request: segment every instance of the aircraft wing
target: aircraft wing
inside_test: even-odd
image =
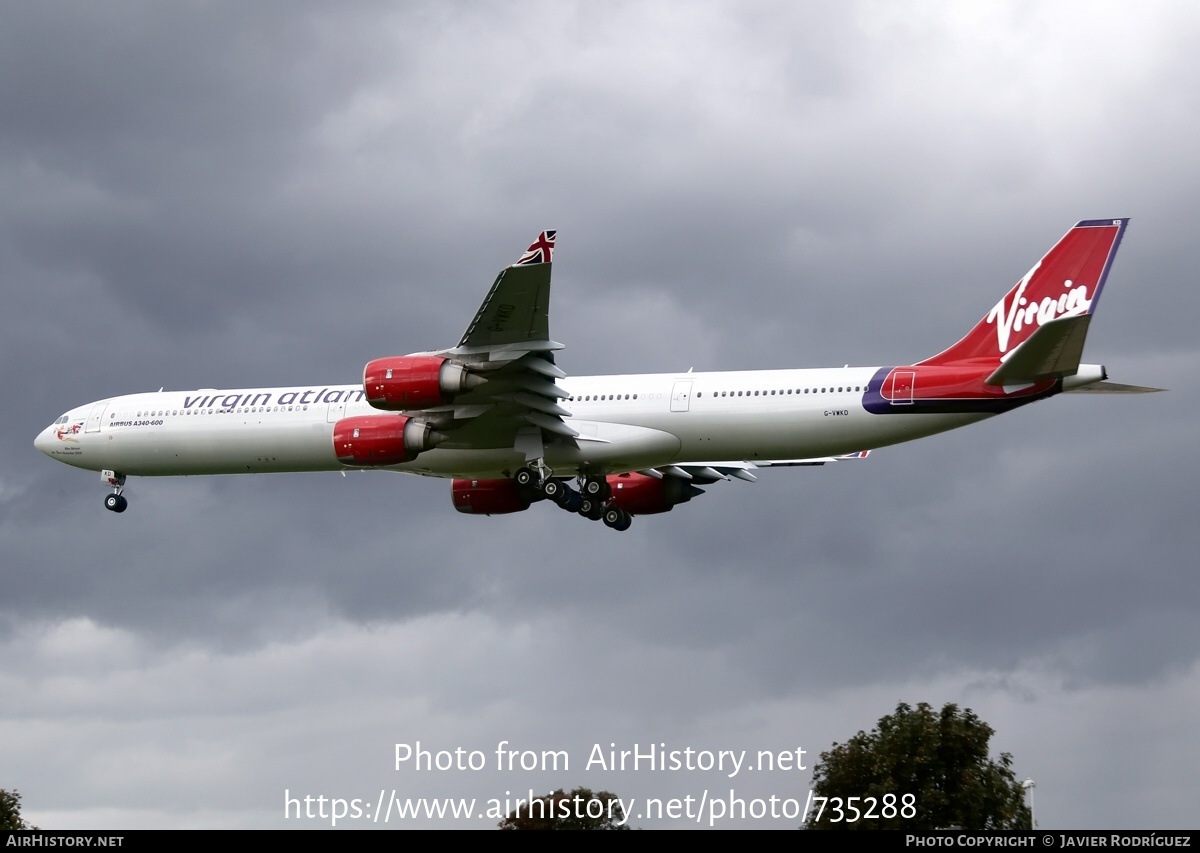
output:
[[[456,348],[451,353],[463,355],[487,354],[503,360],[529,352],[547,352],[563,348],[562,344],[549,340],[548,315],[552,261],[556,230],[544,231],[516,263],[501,271]]]
[[[530,460],[542,456],[545,444],[555,441],[572,441],[578,434],[562,421],[572,414],[559,403],[570,395],[555,383],[567,375],[555,365],[553,352],[564,347],[549,338],[548,315],[552,264],[556,230],[543,231],[517,262],[501,271],[456,347],[436,354],[450,358],[487,380],[483,385],[455,399],[452,405],[442,408],[454,416],[446,445],[477,448],[515,446]]]
[[[818,466],[831,462],[867,458],[870,452],[866,450],[843,455],[789,460],[778,460],[751,462],[747,461],[731,461],[684,463],[645,470],[639,472],[653,477],[673,476],[703,484],[735,478],[751,482],[758,480],[753,471],[760,468],[777,467]]]

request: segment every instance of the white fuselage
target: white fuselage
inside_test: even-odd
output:
[[[566,474],[581,469],[620,472],[681,463],[726,460],[769,462],[838,455],[914,439],[985,419],[987,413],[877,415],[864,409],[863,396],[878,367],[853,368],[568,377],[557,384],[571,396],[560,404],[572,414],[563,421],[579,435],[574,441],[554,441],[545,446],[545,464]],[[105,399],[70,411],[38,436],[34,446],[49,456],[76,467],[145,476],[345,470],[333,448],[333,424],[346,417],[383,414],[366,403],[361,385],[315,385],[277,388],[144,393]],[[524,464],[525,456],[510,445],[457,447],[452,429],[445,443],[389,470],[443,477],[502,477]]]

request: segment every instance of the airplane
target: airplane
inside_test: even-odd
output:
[[[956,344],[918,363],[886,366],[568,377],[554,357],[565,346],[549,338],[548,309],[556,230],[543,231],[517,262],[501,271],[456,347],[376,359],[365,364],[362,383],[146,393],[106,398],[68,411],[36,437],[35,449],[68,465],[101,472],[109,511],[125,512],[127,477],[312,471],[385,470],[451,479],[452,505],[465,514],[492,515],[519,512],[542,500],[617,530],[627,530],[634,516],[666,512],[704,492],[698,487],[734,478],[753,482],[757,469],[863,459],[872,450],[964,426],[1067,391],[1138,392],[1160,390],[1109,383],[1104,365],[1081,363],[1086,333],[1128,222],[1122,218],[1080,221]]]

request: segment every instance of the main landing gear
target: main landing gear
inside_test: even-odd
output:
[[[513,479],[531,500],[549,499],[565,511],[579,514],[591,520],[600,521],[612,529],[620,531],[626,530],[632,525],[632,516],[622,508],[610,505],[613,491],[604,477],[581,477],[578,491],[565,480],[553,478],[551,472],[539,463],[538,467],[522,467],[515,472]]]
[[[106,496],[104,502],[106,509],[118,513],[124,512],[129,504],[123,493],[126,481],[126,475],[109,470],[101,471],[102,481],[109,485],[113,488],[113,493]]]
[[[537,469],[529,467],[522,467],[515,472],[513,478],[519,488],[530,501],[549,500],[567,511],[577,512],[581,499],[581,495],[564,481],[552,478],[551,473],[547,468]]]
[[[612,529],[619,531],[625,531],[631,526],[632,520],[632,516],[624,509],[617,507],[610,507],[604,511],[602,520],[604,524]]]
[[[604,524],[614,530],[623,531],[628,529],[632,522],[632,517],[626,510],[612,504],[612,489],[605,477],[584,477],[581,481],[581,489],[583,500],[579,513],[592,520],[602,520]]]

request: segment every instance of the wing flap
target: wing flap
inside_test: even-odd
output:
[[[542,429],[558,435],[570,438],[574,438],[578,436],[577,432],[567,425],[559,418],[537,412],[530,411],[523,414],[525,421]]]
[[[552,399],[529,393],[517,392],[512,394],[498,395],[498,398],[516,403],[532,410],[559,417],[571,417],[571,412],[554,403]]]

